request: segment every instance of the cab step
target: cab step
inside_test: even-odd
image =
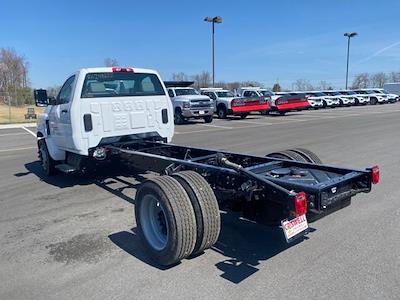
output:
[[[67,164],[59,164],[55,166],[56,169],[62,172],[67,174],[69,173],[76,172],[77,170],[74,166]]]

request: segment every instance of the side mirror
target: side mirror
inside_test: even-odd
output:
[[[41,89],[35,89],[34,92],[34,97],[36,106],[41,107],[49,105],[49,103],[47,95],[47,90]]]

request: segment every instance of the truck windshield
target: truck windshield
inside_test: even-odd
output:
[[[193,95],[199,95],[199,94],[195,89],[191,88],[186,88],[188,89],[175,89],[175,92],[176,96]]]
[[[260,92],[262,95],[263,96],[271,96],[274,94],[270,91],[264,90],[260,90]]]
[[[82,90],[81,98],[115,97],[138,96],[148,96],[165,95],[165,92],[159,79],[156,74],[123,72],[115,73],[117,72],[105,72],[103,73],[88,73],[85,78]]]
[[[216,92],[218,96],[218,97],[225,98],[230,97],[234,97],[234,94],[232,92],[228,91],[223,91],[219,92]]]

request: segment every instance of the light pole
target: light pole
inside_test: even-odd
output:
[[[350,40],[351,38],[356,36],[358,34],[355,32],[346,32],[348,33],[344,33],[344,37],[345,35],[348,39],[347,52],[347,59],[346,76],[346,81],[345,88],[347,91],[348,85],[348,77],[349,61],[349,54]]]
[[[214,17],[208,17],[204,18],[204,21],[213,23],[212,24],[212,85],[214,88],[215,78],[215,56],[214,43],[215,27],[215,23],[222,23],[222,19],[220,16],[216,16]]]

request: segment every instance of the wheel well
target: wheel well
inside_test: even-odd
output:
[[[224,103],[220,103],[217,105],[217,109],[220,108],[226,109],[226,107]]]

